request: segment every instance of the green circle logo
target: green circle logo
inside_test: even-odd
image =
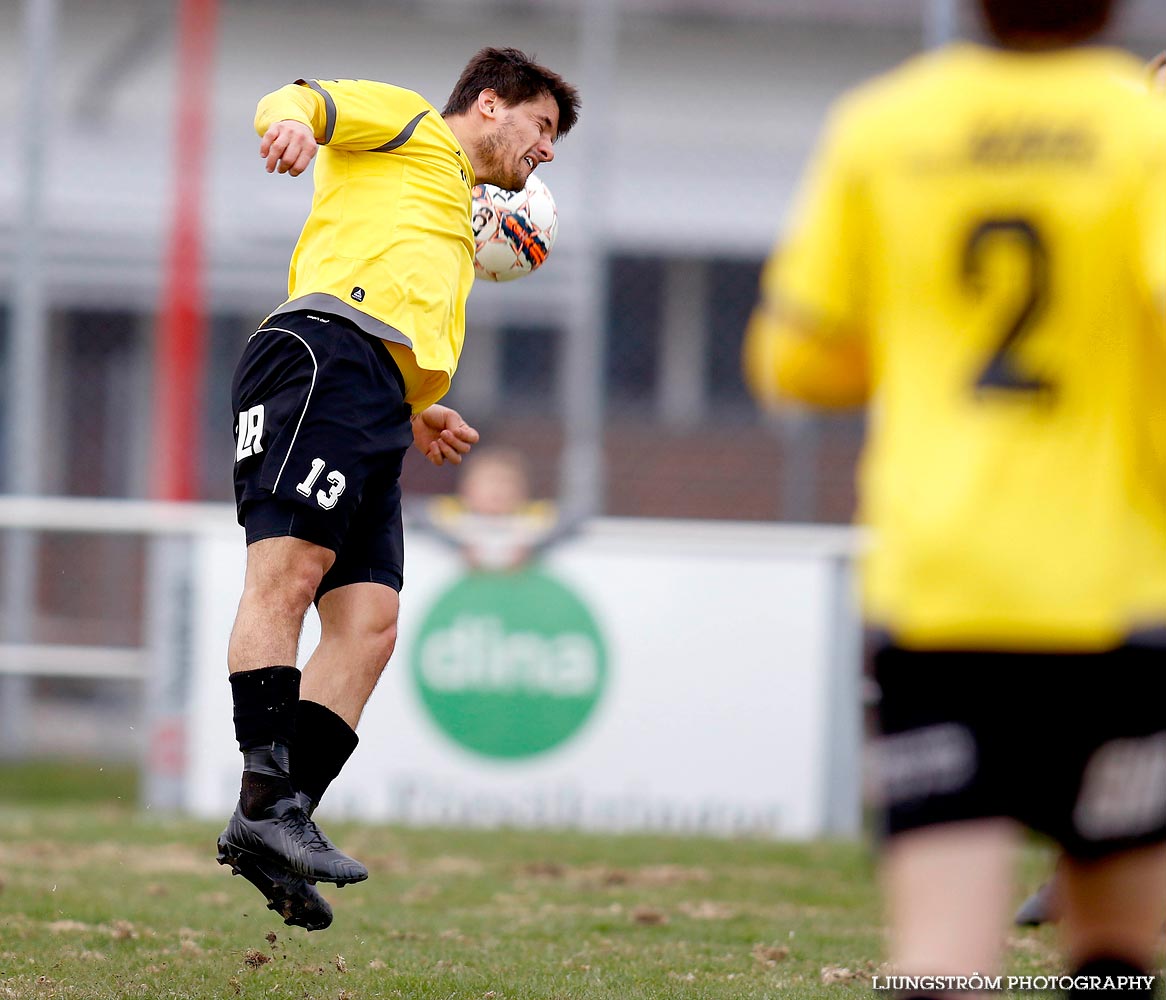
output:
[[[536,755],[563,743],[581,727],[597,703],[607,678],[605,646],[594,618],[577,597],[562,584],[539,571],[527,570],[516,573],[474,573],[461,579],[438,597],[422,624],[413,652],[411,670],[420,698],[441,730],[464,748],[489,757],[514,759]]]

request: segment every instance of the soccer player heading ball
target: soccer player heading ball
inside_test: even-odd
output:
[[[862,569],[864,615],[874,635],[873,667],[882,697],[875,757],[886,824],[883,864],[891,925],[891,964],[906,978],[986,976],[999,970],[1012,894],[1011,857],[1020,823],[1052,837],[1065,852],[1061,886],[1065,951],[1076,972],[1071,995],[1152,969],[1166,909],[1166,324],[1166,114],[1137,60],[1090,42],[1110,19],[1110,0],[980,0],[991,45],[958,44],[919,58],[847,96],[833,112],[780,251],[767,267],[745,354],[750,384],[763,401],[783,395],[822,405],[871,405],[860,497],[872,544]]]
[[[228,651],[236,733],[244,763],[239,804],[218,841],[219,861],[255,884],[286,922],[313,930],[329,926],[333,914],[313,883],[347,884],[368,878],[366,868],[334,847],[311,817],[320,799],[358,744],[354,727],[393,649],[403,575],[400,474],[406,450],[414,445],[434,464],[459,463],[479,437],[457,412],[437,403],[449,387],[463,343],[466,301],[475,274],[470,192],[476,182],[520,190],[535,168],[554,159],[553,143],[576,123],[580,101],[575,88],[516,49],[485,48],[470,59],[441,113],[414,91],[368,81],[297,81],[261,99],[255,121],[267,170],[299,175],[318,154],[313,205],[291,260],[288,297],[251,336],[236,371],[232,392],[236,424],[235,489],[239,521],[247,529],[247,575]],[[295,666],[302,619],[314,601],[323,633],[302,674]]]

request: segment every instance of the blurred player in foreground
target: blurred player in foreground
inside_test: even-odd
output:
[[[1047,922],[1055,922],[1058,918],[1056,875],[1053,878],[1041,886],[1030,896],[1025,899],[1014,916],[1014,923],[1020,926],[1038,926]],[[1151,90],[1160,95],[1166,94],[1166,50],[1153,57],[1147,67],[1147,75]]]
[[[439,405],[456,368],[464,337],[465,304],[474,276],[470,189],[479,182],[520,190],[535,167],[554,158],[553,142],[575,124],[580,103],[575,88],[516,49],[481,49],[466,66],[442,112],[408,89],[367,81],[298,81],[261,99],[255,121],[267,170],[299,175],[318,153],[314,201],[291,261],[289,296],[250,339],[236,371],[232,393],[237,435],[235,480],[238,514],[248,542],[245,584],[228,651],[236,733],[245,760],[239,804],[218,841],[219,861],[253,882],[288,923],[312,930],[329,926],[332,911],[313,885],[317,880],[345,884],[367,878],[366,867],[335,849],[310,816],[356,746],[356,723],[394,647],[403,569],[400,473],[407,447],[414,445],[434,464],[459,463],[479,436],[454,410]],[[323,635],[302,673],[295,667],[301,623],[315,601]]]
[[[995,47],[961,44],[919,58],[847,96],[832,114],[783,245],[763,276],[763,299],[746,337],[747,376],[761,401],[789,397],[824,406],[869,405],[869,433],[861,474],[861,514],[873,541],[862,568],[864,614],[874,636],[873,666],[882,697],[875,763],[885,811],[884,880],[891,927],[890,960],[898,975],[985,975],[999,970],[1013,889],[1013,854],[1021,823],[1053,837],[1065,853],[1060,886],[1065,948],[1079,987],[1151,969],[1166,906],[1166,398],[1166,116],[1145,87],[1142,67],[1121,52],[1086,45],[1109,21],[1111,0],[979,0]]]

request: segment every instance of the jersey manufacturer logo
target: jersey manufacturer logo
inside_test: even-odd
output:
[[[366,293],[364,289],[356,285],[351,291],[350,296],[352,299],[358,302],[363,302]]]

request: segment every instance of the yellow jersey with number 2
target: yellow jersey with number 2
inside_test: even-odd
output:
[[[823,405],[869,404],[868,436],[860,476],[860,518],[872,530],[862,575],[866,618],[901,645],[918,648],[1100,650],[1166,624],[1166,109],[1147,89],[1140,64],[1116,50],[1085,47],[1034,54],[962,44],[920,57],[847,95],[835,108],[806,176],[786,238],[763,272],[763,300],[746,335],[746,375],[763,401],[785,396]]]

